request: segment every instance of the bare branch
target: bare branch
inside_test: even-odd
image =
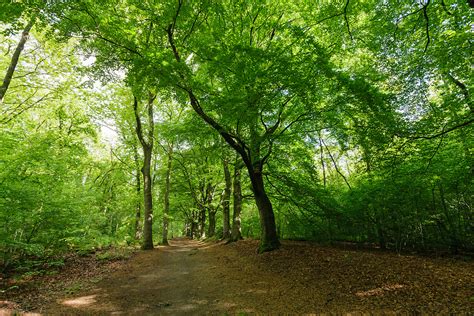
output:
[[[441,4],[444,11],[449,15],[453,15],[448,9],[446,5],[444,0],[441,0]]]
[[[174,33],[175,28],[177,19],[179,15],[183,2],[183,0],[178,0],[178,5],[175,16],[174,16],[171,28],[171,32]]]
[[[426,4],[423,7],[423,13],[426,23],[425,27],[427,40],[425,47],[424,52],[426,52],[430,43],[429,25],[429,18],[427,13],[427,9],[430,3],[430,0],[427,0]]]
[[[260,7],[256,14],[254,18],[253,17],[252,25],[250,29],[249,36],[249,45],[251,48],[253,40],[253,36],[254,26],[256,21],[258,17],[260,12]]]
[[[23,31],[19,42],[14,52],[10,62],[9,66],[5,75],[3,79],[3,83],[0,87],[0,103],[2,103],[5,95],[11,82],[14,73],[19,60],[20,55],[24,48],[25,44],[29,37],[29,33],[34,24],[36,20],[36,14],[32,16],[32,17],[26,26]]]
[[[422,136],[417,136],[407,137],[410,139],[433,139],[442,136],[451,132],[457,129],[465,127],[473,123],[474,121],[474,119],[470,119],[470,120],[464,122],[457,125],[451,127],[445,130],[446,124],[443,128],[441,132],[431,135],[427,136],[420,135]]]
[[[309,115],[309,113],[302,113],[293,121],[288,124],[278,135],[279,136],[280,136],[294,124],[298,122],[303,120],[304,117]]]
[[[352,189],[348,181],[344,175],[339,169],[335,160],[329,149],[322,138],[320,138],[320,139],[322,143],[326,149],[330,157],[336,171],[343,179],[350,190],[352,190]]]
[[[430,157],[427,165],[425,169],[425,173],[428,170],[431,165],[432,161],[438,152],[441,147],[442,144],[444,139],[444,133],[441,137],[439,142],[435,150],[431,156]]]
[[[96,33],[96,36],[100,39],[105,41],[113,45],[124,49],[127,51],[137,55],[141,57],[143,57],[143,56],[140,52],[135,49],[133,49],[124,45],[118,43],[108,38],[102,36],[100,33]]]
[[[191,26],[190,30],[184,37],[182,41],[183,43],[186,42],[187,38],[193,33],[195,26],[202,11],[203,10],[199,10]]]
[[[266,132],[264,136],[267,136],[273,134],[280,125],[281,123],[281,118],[283,111],[285,107],[294,97],[295,96],[290,96],[284,101],[280,108],[277,121],[273,126],[267,129],[266,128]]]
[[[24,104],[33,96],[28,97],[28,99],[24,101],[14,109],[15,110],[10,111],[10,117],[5,117],[1,122],[1,123],[6,124],[8,123],[29,109],[33,108],[34,106],[43,101],[48,99],[52,99],[53,98],[48,98],[49,95],[53,94],[54,91],[50,91],[34,102],[29,105],[22,108],[20,107]]]
[[[353,37],[351,32],[349,23],[347,15],[347,9],[349,5],[350,0],[346,0],[346,3],[344,8],[343,11],[344,18],[348,32],[350,36],[351,40],[353,40]]]
[[[449,73],[447,73],[447,76],[452,80],[454,84],[460,88],[469,107],[472,113],[473,110],[474,112],[474,107],[471,100],[469,91],[466,85],[459,80],[457,79]]]

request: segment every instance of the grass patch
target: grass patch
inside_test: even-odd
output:
[[[112,248],[99,253],[96,253],[96,259],[99,261],[113,261],[124,260],[128,259],[132,256],[133,252],[133,250],[129,248]]]
[[[69,286],[64,289],[65,293],[69,295],[75,294],[76,293],[83,289],[83,284],[79,282],[76,282]]]

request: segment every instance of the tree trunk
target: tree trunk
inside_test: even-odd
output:
[[[133,147],[134,151],[134,157],[136,169],[135,178],[137,199],[135,213],[135,239],[138,240],[140,239],[142,234],[140,226],[141,214],[141,186],[140,171],[139,162],[138,151],[136,146],[134,143]]]
[[[206,210],[204,207],[200,209],[199,218],[199,238],[204,238],[206,235],[205,229],[206,219]]]
[[[152,189],[151,166],[151,162],[152,148],[144,146],[144,164],[142,170],[144,181],[144,217],[143,240],[142,249],[146,250],[153,249],[152,226],[153,213],[152,196]]]
[[[262,166],[252,167],[254,166],[247,166],[252,186],[252,188],[259,213],[261,230],[261,237],[258,251],[260,253],[273,250],[279,248],[280,244],[277,234],[273,209],[272,204],[266,193],[264,185],[262,170]]]
[[[319,132],[319,143],[320,155],[321,169],[322,167],[323,183],[324,187],[326,187],[326,174],[323,151],[323,145],[321,139],[321,132]]]
[[[242,239],[241,228],[241,220],[240,218],[242,206],[241,180],[241,167],[236,164],[234,172],[233,187],[233,218],[231,236],[230,241],[237,241]]]
[[[147,250],[153,249],[153,239],[152,232],[153,214],[152,191],[152,186],[153,180],[151,174],[151,159],[152,155],[154,131],[153,112],[153,103],[156,97],[156,96],[149,92],[147,105],[148,119],[148,131],[146,140],[144,136],[142,125],[138,111],[138,100],[136,96],[134,96],[134,102],[133,107],[136,123],[136,133],[142,146],[144,157],[143,166],[141,170],[143,175],[144,183],[143,185],[144,189],[144,219],[143,238],[142,249]]]
[[[36,15],[34,15],[28,23],[23,31],[19,42],[14,52],[5,76],[3,80],[2,86],[0,88],[0,103],[2,103],[5,95],[11,82],[14,73],[19,60],[20,55],[24,48],[25,44],[29,37],[29,33],[34,24],[36,19]]]
[[[222,205],[223,209],[223,234],[222,239],[229,239],[231,235],[230,230],[230,201],[231,189],[232,183],[228,165],[228,160],[224,158],[223,162],[225,181],[225,189],[224,189]]]
[[[216,221],[216,211],[209,209],[208,215],[209,219],[209,224],[208,228],[207,237],[212,237],[215,235]]]
[[[165,180],[166,184],[164,196],[164,205],[163,220],[162,243],[164,245],[168,245],[168,236],[169,214],[169,205],[170,183],[170,179],[172,163],[172,159],[173,149],[171,145],[168,150],[168,160],[167,165],[166,178]]]

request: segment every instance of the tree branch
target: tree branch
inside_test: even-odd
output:
[[[241,145],[242,141],[235,135],[233,135],[227,131],[216,121],[203,110],[199,102],[192,89],[181,84],[177,84],[176,86],[186,92],[188,95],[191,106],[196,113],[209,125],[217,131],[224,139],[227,143],[239,153],[246,164],[250,166],[251,164],[251,158],[249,154],[245,151],[245,147]],[[174,27],[171,23],[166,30],[168,37],[168,41],[170,45],[174,55],[175,59],[178,63],[182,61],[174,41],[173,32]],[[180,74],[181,79],[184,79],[184,75]]]
[[[277,136],[280,136],[294,124],[302,120],[302,118],[309,115],[309,113],[302,113],[293,121],[288,124],[281,132],[279,132]]]
[[[444,1],[445,0],[441,0],[441,4],[443,9],[447,14],[452,16],[453,15],[448,9]]]
[[[348,181],[344,175],[339,169],[335,160],[329,149],[322,138],[320,138],[320,139],[322,143],[326,149],[332,161],[336,171],[343,179],[350,190],[352,190],[352,189]]]
[[[29,37],[29,33],[34,24],[36,20],[36,14],[34,14],[26,26],[23,31],[19,42],[14,52],[9,65],[1,86],[0,87],[0,103],[2,103],[5,95],[11,82],[14,73],[19,60],[20,55],[24,48],[25,44]]]
[[[133,107],[136,124],[135,129],[139,140],[143,147],[148,147],[148,145],[143,136],[142,124],[138,113],[138,101],[136,96],[134,96],[134,100]]]
[[[351,32],[349,23],[347,15],[347,9],[349,5],[350,0],[346,0],[346,3],[344,8],[343,11],[344,18],[348,32],[350,36],[351,40],[353,40],[353,37]]]
[[[457,125],[451,127],[447,129],[446,130],[444,126],[441,132],[432,135],[426,136],[419,136],[407,137],[410,139],[433,139],[442,136],[451,132],[457,129],[468,126],[474,122],[474,119],[471,119],[467,121]]]
[[[473,110],[474,112],[474,107],[470,98],[469,90],[468,89],[466,85],[459,80],[457,79],[448,72],[447,75],[453,82],[454,84],[460,88],[469,107],[472,113]]]
[[[426,4],[423,7],[423,14],[426,21],[426,25],[425,26],[427,41],[425,47],[424,52],[426,52],[430,43],[429,25],[429,18],[427,13],[427,9],[430,3],[430,0],[427,0]]]

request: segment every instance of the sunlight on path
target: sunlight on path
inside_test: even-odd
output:
[[[64,305],[74,307],[80,307],[90,305],[97,302],[95,298],[96,298],[97,295],[91,295],[89,296],[85,296],[73,299],[66,300],[61,303]]]

